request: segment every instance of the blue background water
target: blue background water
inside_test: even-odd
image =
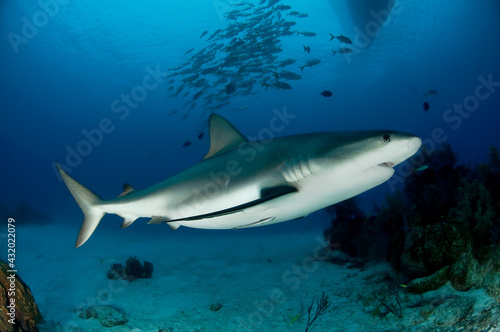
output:
[[[209,45],[200,35],[205,30],[211,32],[228,26],[222,15],[236,1],[152,1],[50,1],[2,0],[0,4],[0,115],[2,187],[0,197],[5,209],[11,210],[26,201],[35,209],[51,213],[55,219],[62,218],[80,228],[81,212],[54,171],[54,159],[68,165],[68,151],[76,149],[86,138],[82,131],[93,131],[104,118],[112,122],[113,132],[104,134],[101,142],[72,167],[71,175],[104,198],[117,197],[125,181],[138,188],[149,186],[199,161],[208,150],[207,115],[200,106],[188,111],[182,106],[187,99],[168,97],[167,70],[189,59],[184,53],[191,48],[199,50]],[[313,31],[318,35],[312,38],[297,36],[283,37],[283,51],[279,59],[296,58],[298,63],[287,69],[299,72],[298,64],[313,58],[322,59],[321,65],[304,69],[302,80],[291,82],[292,90],[267,90],[255,85],[256,95],[231,98],[231,105],[218,110],[245,135],[256,137],[261,129],[267,127],[275,109],[284,109],[296,116],[277,136],[319,131],[386,128],[412,132],[428,140],[434,128],[442,128],[463,162],[472,163],[486,160],[488,146],[500,146],[499,122],[500,88],[493,92],[455,129],[442,118],[446,111],[475,93],[479,76],[500,82],[500,2],[495,0],[467,1],[401,1],[376,38],[369,38],[371,44],[346,57],[340,54],[332,56],[331,50],[338,47],[338,41],[329,41],[329,32],[354,38],[356,23],[340,0],[290,1],[284,2],[310,17],[296,20],[301,31]],[[141,84],[149,72],[147,68],[164,72],[158,85],[122,120],[112,109],[112,104]],[[373,200],[390,191],[386,184],[362,196],[366,206],[371,206]],[[438,95],[424,98],[423,91],[437,89]],[[27,29],[26,22],[39,22],[36,31]],[[320,97],[322,90],[333,91],[332,98]],[[429,112],[423,112],[422,103],[427,100],[431,106]],[[311,45],[311,54],[303,53],[302,44]],[[232,109],[244,105],[249,108],[239,112]],[[194,143],[188,147],[181,147],[187,139]],[[205,135],[201,141],[196,138],[203,131]],[[108,224],[120,225],[117,218]],[[180,121],[181,116],[187,113],[187,120]],[[168,116],[176,108],[180,113]]]

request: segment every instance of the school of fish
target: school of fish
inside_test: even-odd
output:
[[[322,61],[316,57],[298,64],[296,59],[279,57],[284,50],[282,38],[302,36],[309,38],[317,37],[315,32],[296,30],[297,20],[307,18],[308,14],[293,11],[290,5],[280,4],[280,0],[260,0],[258,5],[243,1],[232,5],[233,10],[224,13],[226,28],[212,32],[204,31],[199,38],[204,38],[208,45],[197,52],[193,47],[183,54],[190,58],[169,70],[167,83],[168,97],[185,98],[181,121],[187,118],[192,109],[199,108],[203,110],[200,117],[205,117],[230,104],[233,97],[253,95],[260,89],[290,90],[294,81],[302,79],[301,74],[305,69],[319,65]],[[342,35],[335,37],[331,34],[331,39],[337,39],[340,43],[351,44],[350,39]],[[238,110],[246,109],[246,105],[234,105],[233,109]],[[311,53],[310,46],[304,46],[304,52]],[[346,48],[340,48],[337,52],[344,53],[348,52]],[[177,109],[168,114],[178,113]]]

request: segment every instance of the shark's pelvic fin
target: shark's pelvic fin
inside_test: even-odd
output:
[[[156,224],[169,221],[169,219],[165,217],[159,216],[153,216],[152,219],[146,224]]]
[[[173,230],[177,230],[181,225],[178,223],[172,222],[174,223],[168,222],[167,223],[171,228]]]
[[[106,213],[97,207],[102,201],[102,199],[94,193],[82,185],[72,178],[62,169],[58,163],[57,164],[58,170],[64,182],[80,207],[84,215],[84,220],[77,239],[76,247],[78,247],[85,243],[92,234],[102,218]]]
[[[122,229],[127,227],[131,225],[137,218],[124,218],[124,220],[121,226]]]
[[[123,197],[126,196],[135,190],[133,187],[125,183],[123,186],[123,191],[117,198]]]
[[[234,126],[221,116],[216,114],[212,114],[209,120],[210,143],[210,147],[209,151],[204,159],[209,158],[217,154],[219,154],[237,147],[243,143],[247,143],[248,141]]]

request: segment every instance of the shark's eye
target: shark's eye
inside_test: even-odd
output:
[[[390,135],[389,134],[385,134],[384,136],[383,134],[382,140],[383,138],[383,142],[387,144],[388,143],[391,141]]]

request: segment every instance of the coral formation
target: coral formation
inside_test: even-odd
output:
[[[305,331],[306,332],[310,331],[311,328],[315,321],[322,316],[327,313],[329,308],[330,308],[331,304],[328,299],[328,295],[326,295],[323,291],[321,298],[318,300],[316,300],[316,306],[314,311],[312,311],[314,304],[314,299],[308,309],[308,316]]]
[[[29,288],[17,274],[14,278],[10,278],[12,274],[8,272],[9,268],[7,264],[0,260],[0,331],[7,332],[34,331],[38,331],[37,324],[42,323],[43,319],[33,296]],[[12,320],[14,324],[8,321]]]
[[[153,264],[146,261],[142,265],[136,257],[129,257],[125,263],[125,267],[121,264],[113,264],[107,274],[108,279],[117,279],[134,280],[138,278],[151,278],[153,271]]]

